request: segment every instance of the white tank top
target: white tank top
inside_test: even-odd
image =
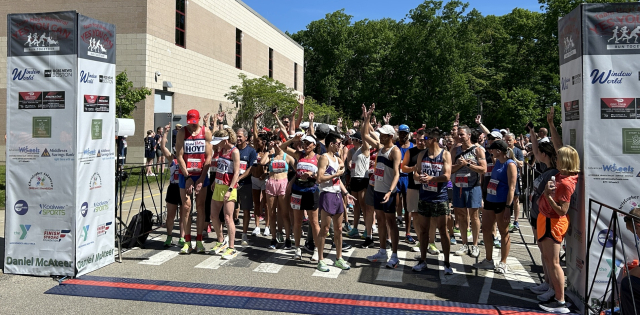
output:
[[[335,177],[328,181],[319,184],[320,191],[323,192],[337,193],[341,192],[340,181],[340,177]],[[329,157],[328,153],[324,155],[328,160],[329,162],[325,171],[325,175],[332,175],[337,173],[339,166],[338,158],[334,157],[332,162],[332,157]]]
[[[375,176],[375,181],[374,190],[377,192],[381,192],[386,193],[390,191],[394,175],[393,162],[389,158],[390,154],[394,147],[390,147],[386,152],[383,152],[384,149],[379,150],[377,157],[376,164],[374,172]]]
[[[362,155],[361,147],[356,150],[352,156],[350,163],[351,176],[357,178],[364,178],[368,177],[369,171],[370,156],[366,156]]]

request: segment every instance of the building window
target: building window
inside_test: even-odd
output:
[[[176,0],[176,5],[175,40],[175,44],[179,46],[184,48],[186,47],[185,43],[186,27],[186,13],[185,0]]]
[[[294,63],[294,90],[297,90],[298,88],[298,79],[297,81],[298,75],[298,67],[297,63]]]
[[[236,30],[236,68],[238,69],[242,69],[242,41],[243,35],[241,30],[237,29]]]
[[[273,78],[273,49],[271,48],[269,48],[269,78]]]

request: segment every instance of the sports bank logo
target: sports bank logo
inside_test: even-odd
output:
[[[112,223],[113,222],[106,222],[106,223],[98,225],[97,230],[97,234],[98,238],[100,236],[106,235]]]
[[[80,210],[82,217],[86,217],[86,216],[88,212],[88,202],[83,202],[85,203],[82,203]]]
[[[71,233],[71,230],[50,229],[46,229],[44,232],[43,241],[54,242],[60,242],[64,238]]]
[[[607,229],[600,231],[598,235],[598,240],[599,244],[607,248],[612,248],[610,247],[616,246],[615,245],[617,241],[617,235],[614,239],[614,232]]]
[[[50,176],[46,173],[42,172],[38,172],[33,175],[29,181],[29,190],[53,190],[53,183]]]
[[[598,69],[594,69],[590,75],[592,84],[622,84],[624,77],[629,77],[633,74],[631,72],[608,70],[601,71]]]
[[[34,68],[25,68],[21,70],[15,67],[12,71],[12,80],[14,81],[18,80],[19,81],[31,81],[35,80],[35,75],[40,75],[41,71]]]
[[[23,215],[27,213],[28,211],[28,205],[26,201],[22,200],[18,200],[14,205],[14,211],[19,215]]]
[[[95,172],[92,176],[90,182],[89,189],[92,190],[101,188],[102,183],[100,174],[97,172]]]
[[[19,235],[19,239],[22,240],[23,240],[27,237],[28,233],[29,229],[30,231],[31,226],[30,224],[26,225],[22,225],[21,223],[20,227],[20,231],[18,231],[14,232],[15,235]]]

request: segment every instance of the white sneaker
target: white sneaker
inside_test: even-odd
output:
[[[386,265],[387,268],[393,269],[397,268],[398,264],[399,264],[399,260],[396,254],[392,254],[391,258],[388,261]]]
[[[470,251],[469,255],[474,258],[477,258],[479,255],[480,254],[478,246],[475,245],[471,245]]]
[[[468,246],[463,244],[459,250],[454,252],[454,255],[458,256],[462,256],[468,254],[469,250]]]
[[[536,294],[542,294],[549,290],[549,284],[545,282],[544,282],[539,285],[535,285],[526,287],[524,288],[527,289]]]
[[[259,236],[261,234],[260,229],[259,227],[255,227],[255,228],[252,233],[252,236]]]
[[[270,228],[268,227],[266,227],[263,234],[265,236],[269,236],[271,235],[270,230]]]
[[[419,246],[415,246],[411,248],[411,251],[414,252],[420,252],[420,248]]]
[[[241,244],[242,246],[246,246],[248,245],[248,241],[246,233],[242,233],[242,237]]]
[[[446,267],[445,265],[444,270],[444,275],[453,275],[453,271],[451,267]]]
[[[317,246],[314,250],[314,252],[312,256],[311,261],[317,262],[319,258],[318,251],[318,249]]]
[[[536,296],[539,301],[545,302],[549,301],[551,298],[555,297],[555,291],[551,288],[550,288],[544,293]]]
[[[297,247],[299,248],[296,248],[294,256],[294,260],[300,260],[302,259],[301,252],[301,248]]]
[[[428,246],[427,252],[431,255],[439,255],[440,253],[440,252],[435,245],[435,243],[430,243]]]
[[[478,269],[493,270],[495,269],[495,265],[493,261],[490,261],[485,258],[482,262],[474,264],[473,263],[473,267]]]
[[[378,229],[377,225],[373,225],[372,228],[372,234],[378,234]]]
[[[426,261],[421,260],[411,269],[416,272],[420,272],[427,267]]]
[[[371,262],[386,261],[388,257],[386,253],[386,250],[384,253],[380,251],[379,250],[376,254],[369,256],[367,256],[367,260],[368,260]]]
[[[499,261],[495,268],[495,272],[499,274],[505,274],[508,270],[509,266],[504,263],[500,262]]]

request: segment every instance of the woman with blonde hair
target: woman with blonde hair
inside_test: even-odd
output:
[[[564,273],[560,265],[559,256],[562,242],[569,226],[569,219],[567,215],[571,199],[576,187],[580,170],[580,160],[577,152],[572,146],[564,146],[557,151],[556,163],[559,174],[546,183],[544,194],[539,201],[539,213],[537,221],[537,238],[540,245],[542,257],[545,264],[549,279],[549,292],[554,292],[556,297],[538,304],[542,309],[549,312],[570,313],[564,298]]]

